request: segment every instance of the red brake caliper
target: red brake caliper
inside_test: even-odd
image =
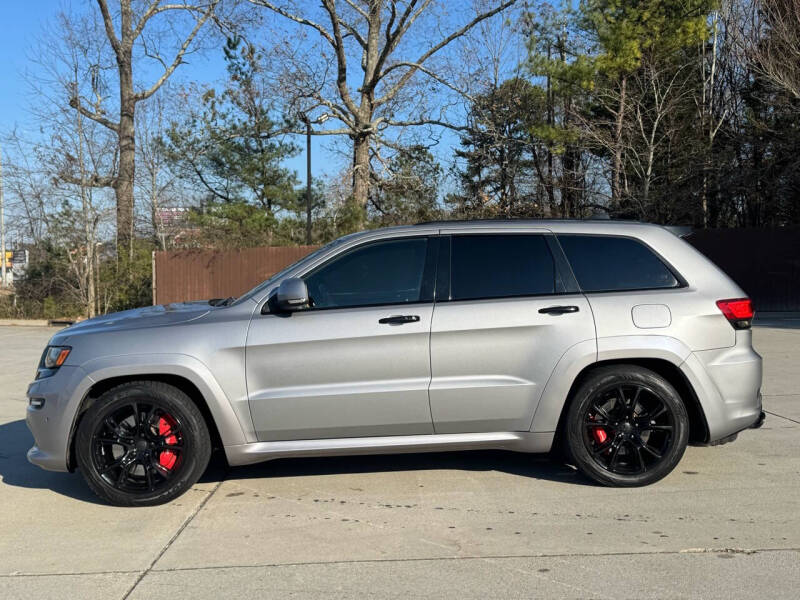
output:
[[[166,469],[169,470],[174,466],[177,459],[177,454],[173,451],[168,449],[162,451],[159,456],[159,464]],[[159,435],[164,436],[172,431],[175,424],[174,420],[168,415],[164,415],[159,418],[158,427]],[[167,436],[164,441],[169,445],[177,444],[177,436],[173,434]]]
[[[592,434],[595,440],[598,445],[602,445],[608,438],[607,433],[604,428],[598,426],[592,429]],[[590,418],[593,422],[595,420],[595,416],[590,416]]]
[[[602,445],[607,439],[607,434],[605,430],[601,427],[593,428],[593,434],[594,438],[598,445]]]

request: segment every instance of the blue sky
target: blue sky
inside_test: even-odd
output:
[[[78,0],[72,2],[61,0],[34,0],[30,2],[20,2],[16,0],[3,1],[4,20],[3,33],[0,37],[0,136],[16,128],[23,132],[30,132],[35,125],[28,111],[30,104],[36,100],[29,96],[26,73],[35,76],[37,65],[29,60],[30,51],[44,27],[55,19],[60,11],[69,6],[80,8],[83,4]],[[225,76],[221,50],[202,56],[192,55],[191,64],[183,65],[177,70],[175,79],[184,81],[193,80],[210,83]],[[341,166],[341,157],[328,148],[333,140],[314,137],[312,141],[312,172],[314,177],[334,176]],[[297,172],[300,182],[304,184],[306,175],[305,138],[295,140],[302,149],[300,154],[287,162],[286,166]]]
[[[47,21],[55,17],[61,5],[58,0],[34,0],[34,3],[12,1],[3,3],[3,32],[0,36],[0,116],[0,130],[6,131],[16,124],[22,127],[28,119],[25,106],[32,100],[28,97],[24,77],[25,70],[30,68],[26,54]]]
[[[31,0],[27,1],[6,0],[3,4],[5,26],[0,41],[0,134],[6,134],[15,127],[29,135],[36,135],[36,123],[28,112],[28,108],[37,100],[30,97],[25,77],[26,72],[35,77],[37,65],[29,60],[29,55],[44,27],[55,20],[59,12],[70,7],[78,11],[97,10],[94,0]],[[191,55],[189,64],[183,65],[177,70],[171,81],[175,83],[194,81],[213,84],[218,82],[226,75],[221,50],[208,52],[204,55]],[[312,138],[313,177],[332,177],[338,174],[348,161],[347,157],[334,150],[334,144],[339,150],[346,149],[346,138],[329,136]],[[440,143],[431,150],[443,162],[443,167],[448,168],[453,146],[458,144],[458,134],[446,130],[441,133]],[[305,184],[305,137],[297,137],[296,142],[302,151],[285,165],[295,171],[301,184]]]

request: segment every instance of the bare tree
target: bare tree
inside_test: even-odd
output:
[[[640,180],[640,194],[636,195],[640,206],[640,213],[643,217],[658,220],[659,205],[651,200],[650,191],[656,175],[655,171],[659,152],[668,145],[674,133],[669,127],[668,117],[672,111],[676,111],[689,94],[689,65],[660,65],[652,61],[644,63],[641,69],[631,77],[630,83],[633,91],[630,100],[634,123],[630,143],[630,149],[625,153],[632,171]],[[648,215],[651,211],[656,214]]]
[[[800,100],[800,0],[755,0],[753,32],[758,35],[758,39],[751,39],[748,53],[754,70],[778,88],[784,91],[796,100]]]
[[[428,0],[346,0],[337,4],[336,0],[321,0],[321,9],[315,10],[303,2],[260,0],[249,0],[252,4],[263,7],[292,25],[314,34],[321,45],[321,63],[310,64],[307,52],[291,55],[285,84],[294,86],[295,97],[304,99],[310,107],[305,112],[318,109],[312,123],[318,126],[328,119],[339,121],[341,128],[316,128],[314,134],[347,135],[352,140],[353,162],[352,197],[365,216],[370,184],[370,165],[376,143],[391,144],[384,134],[388,127],[451,126],[442,115],[425,111],[421,101],[432,94],[432,88],[454,89],[454,84],[446,80],[433,65],[434,60],[442,51],[477,25],[513,5],[517,0],[497,0],[490,8],[477,10],[463,25],[451,26],[451,33],[442,33],[444,25],[438,22],[425,32],[420,28],[425,18],[444,11],[444,4]],[[410,98],[407,94],[421,76],[425,80]],[[350,65],[354,57],[359,61],[360,73],[356,75]],[[331,87],[327,86],[329,73],[333,73]]]
[[[167,129],[168,111],[172,103],[168,99],[169,95],[164,93],[168,88],[163,88],[138,112],[136,124],[137,154],[138,167],[137,174],[137,197],[144,207],[147,221],[146,228],[151,231],[156,245],[162,250],[167,250],[167,238],[161,209],[172,201],[176,194],[178,184],[177,177],[169,168],[169,162],[166,157],[163,141]]]
[[[130,0],[119,0],[119,8],[115,13],[110,9],[108,0],[97,0],[107,43],[113,52],[119,96],[118,115],[116,119],[109,117],[105,96],[93,85],[93,97],[84,97],[76,86],[69,98],[69,105],[81,115],[98,123],[115,134],[118,141],[118,162],[115,174],[101,176],[96,174],[91,180],[95,187],[113,187],[116,198],[117,232],[118,249],[132,254],[135,171],[136,153],[135,116],[137,104],[149,98],[167,81],[184,59],[205,23],[214,16],[220,0],[211,0],[190,4],[187,0],[166,4],[159,0],[153,0],[142,6],[142,11],[135,10],[141,3]],[[160,74],[151,85],[143,85],[134,79],[135,50],[142,56],[155,61],[161,68]],[[173,32],[181,23],[180,15],[190,15],[191,23],[185,28],[189,31],[178,37],[179,43],[168,52],[161,48],[166,26]],[[163,21],[162,31],[153,25],[157,16]]]
[[[40,243],[45,237],[51,216],[56,208],[51,192],[51,174],[44,172],[37,159],[39,146],[24,138],[18,130],[12,130],[3,140],[5,159],[3,177],[8,223],[13,237],[20,241],[36,244]]]

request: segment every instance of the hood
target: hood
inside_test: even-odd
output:
[[[199,301],[151,306],[108,314],[79,322],[59,332],[58,336],[62,338],[75,334],[84,333],[98,333],[104,331],[115,331],[124,329],[145,328],[172,325],[197,319],[209,313],[213,309],[206,301]]]

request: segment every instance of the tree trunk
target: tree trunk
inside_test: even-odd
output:
[[[620,83],[620,95],[615,128],[614,145],[614,151],[612,171],[612,208],[619,209],[621,201],[621,183],[622,161],[622,131],[626,106],[626,92],[627,76],[623,76]]]
[[[353,139],[354,148],[353,151],[353,201],[360,210],[358,226],[361,229],[366,222],[366,214],[369,195],[370,163],[369,149],[370,147],[370,138],[368,134],[358,134]]]
[[[131,260],[133,253],[134,181],[135,173],[135,127],[134,123],[135,107],[135,99],[133,83],[131,57],[128,53],[123,59],[118,61],[120,81],[120,117],[118,133],[119,141],[119,162],[117,178],[115,187],[117,228],[117,249],[118,255],[125,252]]]
[[[306,245],[312,245],[312,175],[311,142],[311,136],[312,132],[310,120],[306,117],[307,134],[306,139],[306,149],[307,169],[306,178],[307,176],[306,189],[306,222],[305,241]]]
[[[76,269],[78,277],[85,280],[85,306],[87,318],[92,318],[96,315],[95,262],[95,225],[92,198],[92,190],[86,186],[87,172],[83,147],[84,143],[83,117],[77,113],[76,128],[78,147],[78,159],[80,171],[80,191],[84,232],[84,242],[86,250],[86,267],[82,274],[79,265]]]

